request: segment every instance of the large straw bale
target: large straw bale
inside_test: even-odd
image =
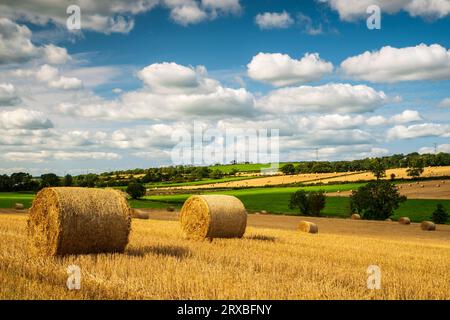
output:
[[[55,188],[45,188],[38,193],[30,210],[28,221],[28,233],[30,241],[30,248],[34,253],[52,256],[59,255],[116,252],[123,252],[128,242],[131,222],[130,209],[124,195],[114,190],[62,187]]]
[[[233,196],[225,195],[195,195],[188,198],[181,209],[180,216],[181,227],[187,238],[191,239],[220,238],[241,238],[245,232],[247,221],[247,213],[245,207],[239,199]]]

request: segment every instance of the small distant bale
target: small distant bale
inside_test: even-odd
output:
[[[409,225],[411,222],[409,217],[401,217],[398,221],[400,224],[405,225]]]
[[[261,214],[266,214],[269,213],[265,210],[261,210]]]
[[[391,218],[387,218],[387,219],[384,220],[390,222],[393,220]]]
[[[427,231],[434,231],[436,230],[436,226],[435,223],[434,223],[430,221],[423,221],[421,224],[421,229]]]
[[[426,187],[424,185],[420,185],[421,189],[422,188]]]
[[[141,210],[136,209],[132,209],[131,214],[132,218],[139,219],[149,219],[149,213],[145,212]]]
[[[262,213],[258,212],[253,213],[256,215],[260,215]]]
[[[15,203],[13,207],[14,209],[19,210],[23,210],[24,208],[24,204],[20,203]]]
[[[358,214],[352,214],[351,217],[351,219],[356,220],[360,220],[361,218],[362,217]]]
[[[342,191],[338,190],[337,189],[337,193],[340,193]]]
[[[218,238],[242,238],[245,232],[247,223],[247,212],[242,202],[237,197],[226,195],[195,195],[188,198],[185,202],[180,213],[180,220],[181,228],[188,239],[200,240]]]
[[[436,187],[439,188],[440,188],[440,184],[437,184]]]
[[[50,256],[58,256],[74,254],[109,253],[119,253],[124,251],[128,242],[131,225],[131,210],[124,195],[114,190],[91,188],[65,187],[43,188],[36,196],[29,213],[27,228],[31,252],[39,255]]]
[[[311,233],[313,234],[318,233],[318,226],[314,223],[306,221],[301,221],[298,226],[298,230],[302,232]]]
[[[167,211],[170,212],[174,212],[175,210],[175,208],[171,206],[169,207],[167,207]]]

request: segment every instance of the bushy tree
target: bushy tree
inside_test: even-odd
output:
[[[51,187],[59,186],[60,184],[60,180],[58,176],[56,174],[52,173],[47,173],[49,174],[42,174],[41,177],[40,188]]]
[[[19,173],[15,173],[11,174],[10,178],[12,186],[12,190],[15,191],[30,191],[38,189],[39,185],[39,183],[35,180],[33,178],[30,174],[21,172],[17,172]]]
[[[126,190],[127,193],[134,199],[138,199],[144,196],[146,192],[146,188],[142,184],[135,182],[131,182],[128,186]]]
[[[411,178],[416,178],[420,177],[424,170],[424,164],[422,159],[420,158],[415,158],[415,159],[411,161],[410,167],[406,170],[408,176],[413,177]]]
[[[323,191],[311,192],[307,193],[307,192],[303,190],[299,190],[291,195],[289,206],[292,210],[298,208],[302,215],[307,215],[320,216],[321,211],[325,208],[326,198]]]
[[[223,177],[223,173],[222,171],[218,169],[213,169],[215,170],[212,170],[209,176],[212,179],[219,179]]]
[[[382,220],[389,218],[402,202],[406,201],[406,197],[401,195],[395,185],[388,181],[379,180],[370,182],[355,191],[353,191],[350,197],[350,207],[352,211],[360,214],[363,219]]]
[[[287,164],[283,166],[280,169],[280,171],[287,175],[290,175],[295,174],[295,168],[293,164]]]
[[[386,167],[382,160],[382,159],[377,158],[370,160],[369,170],[373,173],[377,180],[379,180],[384,177],[386,176]]]
[[[73,186],[73,179],[72,175],[68,174],[66,174],[62,180],[62,185],[68,187]]]
[[[437,207],[435,211],[433,212],[432,217],[432,221],[436,223],[437,224],[445,224],[447,221],[449,217],[449,215],[442,204],[437,204]]]

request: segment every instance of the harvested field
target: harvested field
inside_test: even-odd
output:
[[[363,172],[353,175],[346,176],[343,180],[343,177],[335,177],[323,180],[322,182],[327,183],[340,182],[344,181],[347,182],[351,182],[363,180],[374,180],[375,178],[373,174],[369,172]],[[428,178],[450,176],[450,166],[444,166],[440,167],[428,167],[424,168],[424,171],[421,177]],[[386,175],[385,179],[390,179],[391,174],[395,174],[396,179],[410,179],[407,174],[406,168],[400,168],[396,169],[390,169],[386,170]]]
[[[257,187],[279,185],[298,183],[327,183],[329,184],[339,182],[352,182],[374,180],[375,178],[371,172],[343,172],[341,173],[327,173],[309,174],[287,175],[281,175],[257,178],[219,183],[173,187],[167,187],[173,189],[200,189],[223,188],[250,187]],[[426,167],[421,177],[430,178],[437,177],[450,176],[450,166],[443,166],[441,167]],[[386,171],[386,179],[390,179],[391,174],[395,174],[397,179],[411,179],[407,175],[406,168],[400,168],[398,169],[390,169]]]
[[[166,188],[169,189],[200,189],[223,188],[248,187],[254,187],[289,184],[296,183],[316,183],[323,182],[327,180],[332,178],[339,177],[343,179],[348,176],[358,174],[353,172],[349,173],[345,172],[346,173],[325,173],[309,174],[287,175],[276,175],[257,178],[219,183],[186,186],[174,187]]]
[[[408,183],[403,183],[398,185],[400,193],[406,196],[410,199],[450,199],[450,180],[432,180],[428,181],[424,181]],[[340,193],[336,192],[328,193],[329,196],[343,196],[347,197],[352,193],[349,191],[341,191]]]
[[[295,231],[297,224],[284,221],[285,217],[259,216],[260,220],[250,224],[243,239],[216,239],[212,242],[184,240],[178,222],[151,219],[147,220],[133,220],[130,242],[124,254],[79,255],[55,259],[51,258],[30,259],[25,248],[26,215],[22,214],[2,214],[0,218],[0,232],[4,241],[0,242],[0,299],[7,299],[446,299],[450,299],[448,264],[450,257],[449,227],[429,233],[420,229],[417,224],[402,227],[394,223],[341,220],[336,228],[334,219],[307,219],[318,224],[321,233],[312,235]],[[382,270],[382,284],[380,290],[367,290],[367,266],[376,264]],[[70,291],[66,289],[67,265],[78,265],[81,269],[81,289]],[[289,230],[275,229],[274,218],[289,226]],[[271,217],[271,228],[254,227],[255,223],[262,223]],[[379,224],[384,224],[389,232],[379,234]],[[165,215],[177,215],[164,210]],[[418,239],[416,232],[421,233]]]

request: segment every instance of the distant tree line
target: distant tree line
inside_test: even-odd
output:
[[[17,191],[37,191],[44,187],[59,186],[102,187],[110,187],[127,186],[131,183],[156,183],[167,182],[174,183],[196,181],[206,179],[219,179],[225,176],[235,176],[240,171],[233,169],[228,175],[217,168],[204,166],[184,166],[180,165],[157,168],[137,169],[108,172],[97,174],[92,173],[73,176],[68,174],[61,178],[53,173],[44,174],[38,177],[34,177],[28,173],[20,172],[9,175],[5,174],[0,175],[0,192]],[[400,154],[377,158],[370,158],[348,161],[313,161],[284,164],[280,170],[285,174],[308,173],[322,173],[364,171],[372,171],[379,179],[379,174],[384,173],[386,169],[397,168],[408,168],[408,173],[413,177],[419,177],[425,166],[450,166],[450,154],[446,153],[432,154],[425,154],[411,153],[406,155]]]
[[[37,191],[45,187],[64,186],[95,187],[110,187],[127,186],[133,183],[139,183],[143,184],[147,183],[168,182],[182,182],[195,181],[205,179],[219,179],[223,177],[224,173],[217,169],[211,169],[207,167],[177,166],[175,167],[153,168],[142,170],[136,169],[135,173],[126,172],[126,174],[117,172],[97,174],[92,173],[73,176],[68,174],[63,177],[60,177],[53,173],[46,173],[38,177],[34,177],[28,173],[19,172],[8,175],[4,174],[0,176],[0,192],[21,191]]]
[[[314,161],[294,163],[285,164],[280,169],[283,173],[288,174],[321,173],[344,172],[367,171],[372,171],[373,167],[373,158],[366,158],[364,159],[345,161]],[[450,166],[450,153],[426,154],[411,153],[406,155],[402,154],[397,154],[390,156],[376,158],[379,162],[380,166],[385,169],[402,168],[418,168],[418,170],[412,171],[412,175],[417,174],[420,176],[420,167],[433,166]]]

